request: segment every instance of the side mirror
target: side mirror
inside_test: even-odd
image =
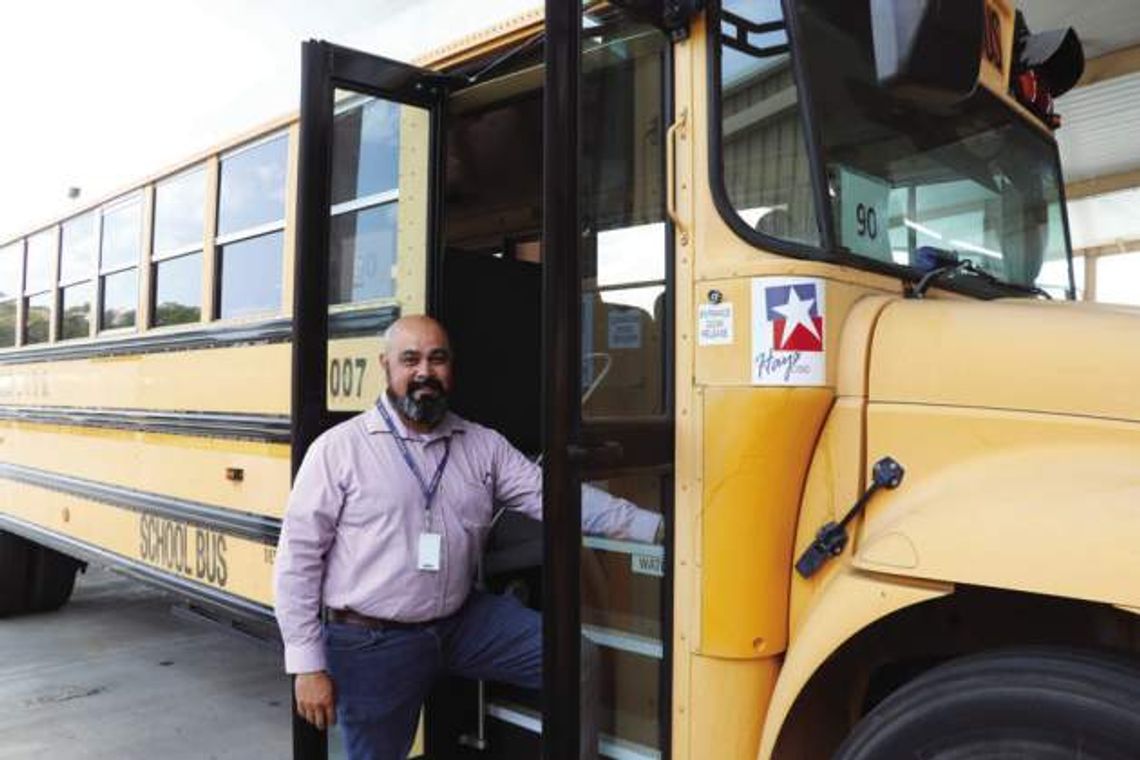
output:
[[[871,19],[875,66],[879,84],[902,97],[935,106],[952,104],[971,96],[978,85],[985,29],[985,0],[870,0]]]

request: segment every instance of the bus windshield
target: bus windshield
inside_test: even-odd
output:
[[[1060,295],[1070,288],[1070,277],[1056,146],[1045,133],[981,87],[968,101],[940,111],[894,97],[875,82],[868,2],[832,2],[828,0],[798,0],[799,46],[818,131],[831,202],[836,242],[852,254],[904,265],[922,265],[917,249],[929,246],[953,252],[999,280],[1016,285],[1042,287]]]

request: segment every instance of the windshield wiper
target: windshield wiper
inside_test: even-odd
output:
[[[937,249],[933,249],[931,260],[936,265],[915,283],[906,289],[907,298],[922,299],[932,284],[943,277],[967,271],[1000,288],[1030,295],[1039,296],[1052,300],[1051,294],[1037,286],[1008,282],[977,266],[972,260],[960,257],[957,251]]]

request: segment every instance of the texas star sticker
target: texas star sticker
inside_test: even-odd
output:
[[[776,347],[783,350],[799,347],[792,345],[795,337],[796,330],[802,328],[809,332],[815,339],[815,345],[822,344],[822,335],[816,324],[816,319],[812,314],[815,298],[801,299],[796,286],[790,286],[787,303],[770,308],[784,317],[782,332],[777,325]]]

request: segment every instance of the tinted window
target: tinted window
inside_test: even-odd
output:
[[[155,263],[155,290],[153,320],[154,326],[161,326],[200,321],[201,316],[202,264],[200,252]]]
[[[15,243],[0,250],[0,299],[11,298],[19,293],[20,285],[20,257],[22,250],[22,243]]]
[[[330,304],[338,304],[391,296],[395,293],[391,269],[396,259],[397,215],[397,204],[390,204],[335,216],[331,221],[330,276]]]
[[[223,159],[221,165],[218,234],[223,235],[264,224],[283,220],[287,150],[287,136],[283,136]]]
[[[156,186],[154,232],[154,250],[159,253],[192,245],[200,245],[203,237],[203,215],[205,199],[205,172],[203,168],[198,168]]]
[[[68,282],[90,277],[94,269],[96,246],[96,214],[90,213],[64,223],[62,227],[62,241],[60,267],[60,282]]]
[[[399,130],[400,107],[395,103],[370,99],[336,115],[334,123],[332,204],[336,204],[393,189],[398,186]]]
[[[49,340],[52,294],[47,293],[26,298],[26,315],[25,344],[32,344],[45,342]]]
[[[728,0],[722,4],[720,23],[720,143],[724,188],[735,211],[748,226],[773,237],[811,244],[820,242],[810,166],[798,106],[798,93],[792,68],[786,28],[779,0]]]
[[[17,301],[14,299],[0,303],[0,348],[5,348],[15,346],[16,335]]]
[[[93,287],[91,283],[87,282],[62,289],[61,332],[61,339],[84,338],[90,335],[93,292]]]
[[[138,299],[138,269],[132,268],[125,271],[103,277],[101,329],[108,329],[134,326],[136,322],[136,315]]]
[[[101,254],[101,266],[104,270],[137,264],[140,253],[141,204],[136,201],[105,212],[103,218]]]
[[[281,304],[281,272],[283,248],[283,234],[278,232],[223,246],[220,250],[219,265],[221,282],[220,317],[225,318],[254,312],[279,311]]]
[[[53,260],[55,253],[56,235],[54,229],[42,232],[28,239],[27,244],[27,266],[25,278],[25,293],[34,293],[46,290],[52,286],[51,280]]]

